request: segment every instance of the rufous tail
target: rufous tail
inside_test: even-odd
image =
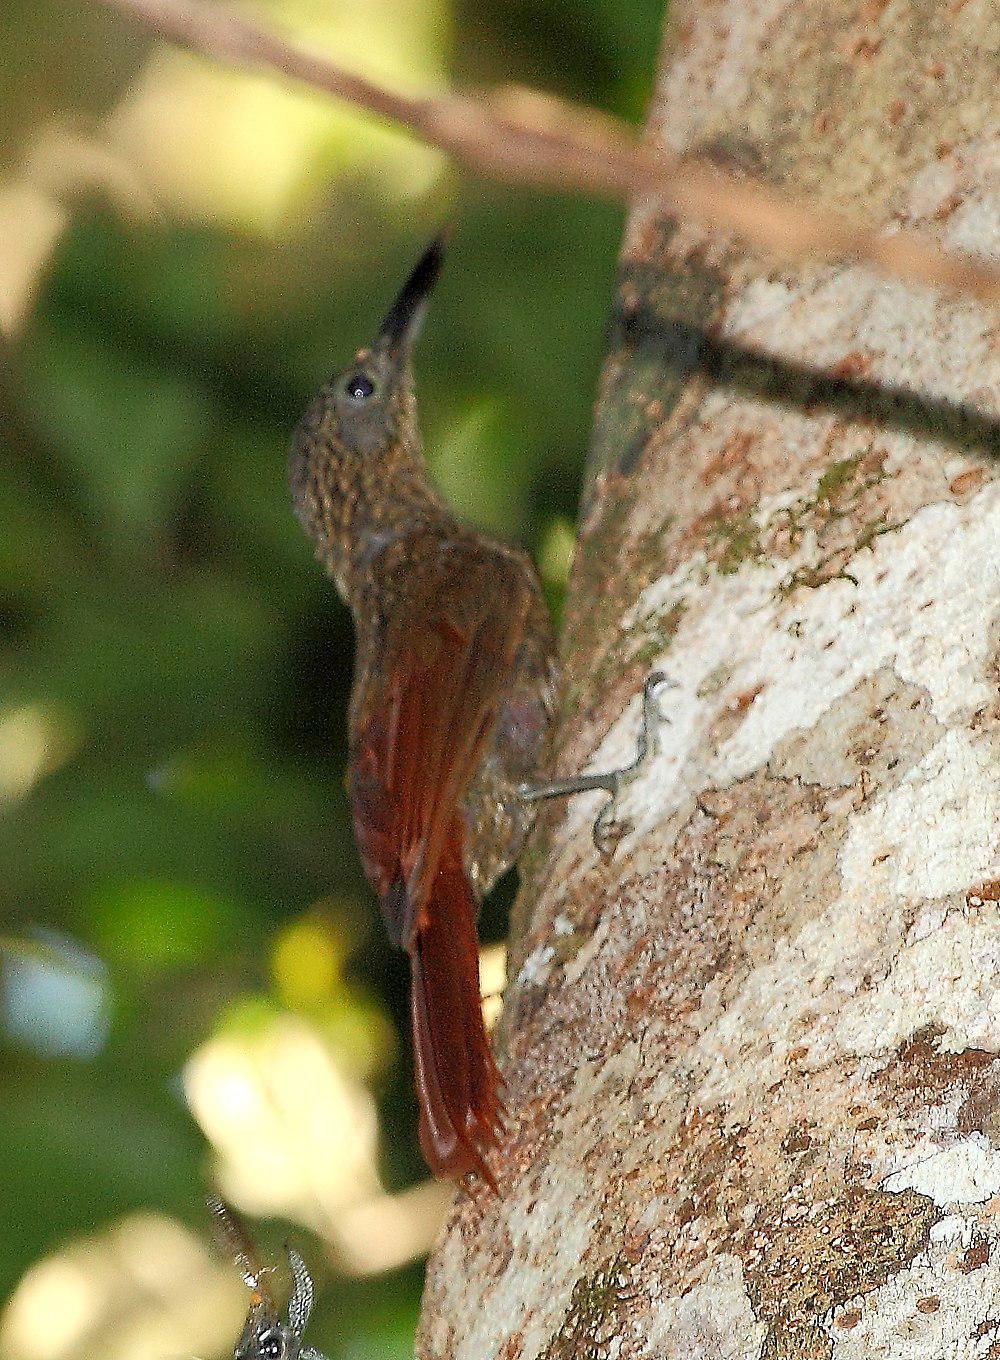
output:
[[[496,1182],[485,1158],[498,1142],[503,1110],[498,1091],[499,1080],[486,1035],[481,1008],[474,898],[458,853],[446,853],[419,919],[410,949],[412,968],[411,1010],[415,1064],[415,1080],[420,1109],[419,1132],[422,1151],[434,1175],[454,1178],[476,1170],[496,1192]]]

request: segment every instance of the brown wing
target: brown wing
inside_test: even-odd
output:
[[[450,552],[432,560],[432,572],[422,571],[420,593],[396,601],[376,654],[363,677],[353,733],[349,789],[355,835],[367,876],[383,903],[387,927],[396,944],[407,947],[436,874],[461,798],[476,770],[502,698],[530,602],[527,582],[501,557]]]

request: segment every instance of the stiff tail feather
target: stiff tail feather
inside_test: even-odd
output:
[[[412,978],[411,1005],[416,1086],[420,1109],[419,1133],[422,1151],[434,1175],[453,1178],[476,1170],[496,1192],[497,1185],[485,1157],[498,1143],[503,1111],[498,1091],[499,1080],[486,1035],[481,1010],[474,900],[459,857],[450,853],[439,869],[411,946]]]

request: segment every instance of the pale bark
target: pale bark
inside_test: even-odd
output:
[[[513,1124],[501,1171],[502,1198],[461,1199],[430,1266],[417,1354],[423,1360],[807,1357],[996,1358],[1000,1352],[1000,330],[995,312],[881,281],[859,269],[768,272],[745,255],[636,210],[627,230],[566,631],[567,698],[556,759],[559,772],[629,759],[643,674],[656,665],[675,679],[659,756],[626,799],[634,827],[607,865],[589,841],[596,794],[545,811],[525,866],[501,1037]],[[996,257],[1000,238],[1000,19],[995,0],[675,0],[649,132],[673,151],[709,152],[838,210],[863,210],[875,226],[909,223],[953,245]]]

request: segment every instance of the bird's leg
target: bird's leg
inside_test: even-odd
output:
[[[586,791],[602,790],[610,795],[595,819],[592,833],[595,846],[602,857],[609,859],[626,828],[614,816],[622,791],[635,780],[644,765],[657,754],[659,727],[666,719],[659,707],[658,696],[665,690],[676,685],[662,671],[652,671],[644,683],[642,695],[641,724],[633,760],[623,767],[601,773],[585,774],[543,783],[521,783],[515,792],[523,801],[537,801],[570,796]]]

